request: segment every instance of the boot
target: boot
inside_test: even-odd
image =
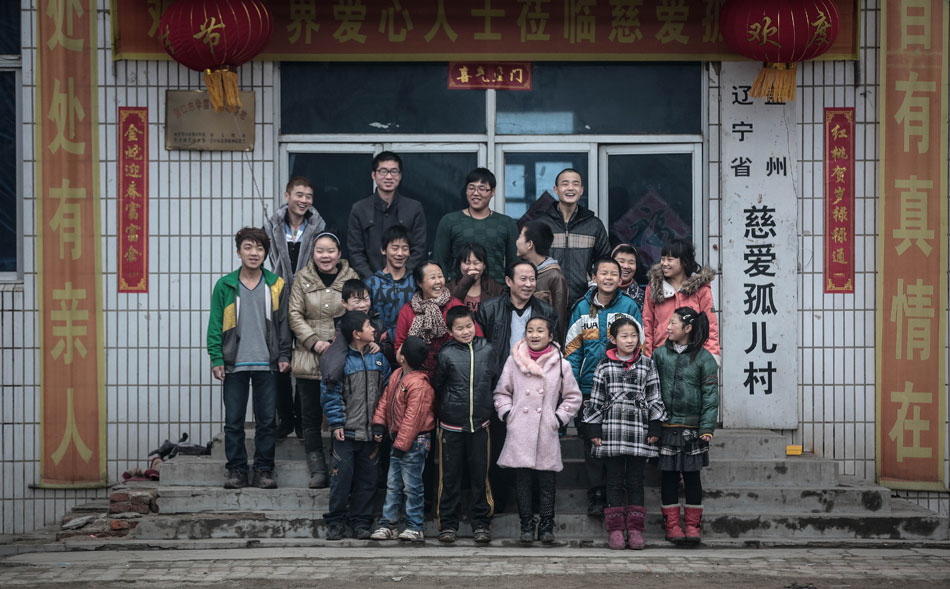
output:
[[[328,487],[328,478],[327,465],[322,450],[307,453],[307,465],[311,476],[308,487],[314,489],[320,489]]]
[[[625,539],[624,535],[625,525],[625,520],[624,507],[608,507],[604,509],[605,526],[608,533],[608,540],[609,548],[613,550],[621,550],[625,548]]]
[[[553,544],[555,541],[554,527],[555,525],[553,517],[541,517],[538,527],[538,539],[544,544]]]
[[[535,533],[535,528],[537,521],[532,515],[526,518],[521,516],[520,537],[520,543],[529,544],[533,542]]]
[[[627,545],[630,549],[637,550],[642,550],[645,546],[643,535],[645,520],[645,509],[641,506],[626,506],[626,515]]]
[[[588,516],[595,517],[599,517],[604,514],[604,510],[606,505],[606,491],[604,487],[596,487],[588,490],[589,503],[587,511]]]
[[[538,539],[544,544],[551,544],[555,541],[554,530],[554,512],[556,495],[555,476],[553,472],[546,472],[539,477],[539,504],[540,522],[538,528]]]
[[[680,525],[680,504],[661,506],[661,510],[664,518],[665,536],[666,540],[673,543],[681,543],[686,540]]]
[[[691,543],[699,543],[701,540],[701,522],[703,510],[703,506],[685,505],[685,541]]]

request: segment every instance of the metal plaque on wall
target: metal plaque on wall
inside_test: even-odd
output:
[[[242,106],[235,112],[225,111],[218,112],[213,109],[207,91],[188,91],[166,90],[166,101],[165,149],[170,150],[247,151],[253,151],[255,139],[254,117],[255,107],[255,96],[253,91],[243,91],[239,93]]]

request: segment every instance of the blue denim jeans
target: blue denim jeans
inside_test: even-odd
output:
[[[390,457],[386,499],[379,525],[393,527],[398,521],[405,495],[406,528],[421,532],[424,522],[424,496],[423,473],[427,456],[431,447],[431,434],[424,433],[417,436],[412,445],[402,458]]]
[[[353,529],[369,528],[372,523],[378,468],[379,452],[378,445],[372,441],[359,441],[347,439],[341,442],[331,438],[330,454],[331,458],[329,511],[323,516],[327,525],[345,525],[348,521]]]
[[[276,394],[277,382],[276,373],[271,371],[246,371],[226,374],[223,386],[223,394],[225,409],[225,450],[227,459],[226,470],[248,472],[247,452],[245,445],[245,417],[249,394],[249,389],[253,388],[253,411],[256,423],[255,442],[254,469],[264,471],[272,471],[274,467],[276,436]]]

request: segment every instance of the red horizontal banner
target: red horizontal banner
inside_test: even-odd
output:
[[[532,70],[531,63],[485,62],[449,62],[448,89],[485,89],[510,90],[532,90]]]
[[[355,0],[343,1],[292,0],[268,3],[275,21],[272,37],[258,59],[294,61],[437,61],[474,59],[659,61],[700,60],[745,60],[727,47],[720,33],[719,11],[723,0],[644,0],[640,1],[550,0],[509,1],[499,0]],[[112,13],[114,58],[119,59],[169,59],[158,40],[158,24],[167,0],[112,0]],[[836,41],[823,59],[857,59],[858,25],[857,0],[836,0],[843,25]]]
[[[825,293],[854,293],[854,287],[854,145],[854,107],[842,108],[825,108],[824,133],[824,201],[825,205],[824,262]]]

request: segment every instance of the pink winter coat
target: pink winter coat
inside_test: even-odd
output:
[[[688,277],[677,291],[664,279],[660,265],[656,263],[648,273],[648,281],[642,314],[644,333],[644,349],[649,356],[666,341],[668,334],[667,327],[675,309],[682,307],[691,307],[698,312],[706,312],[709,323],[709,336],[704,346],[713,356],[717,364],[721,364],[721,354],[717,316],[712,310],[713,298],[710,284],[716,273],[710,268],[704,267]]]
[[[514,348],[505,365],[494,394],[494,402],[497,413],[507,425],[507,436],[497,464],[502,467],[555,471],[562,471],[560,442],[558,430],[561,424],[566,424],[579,410],[583,398],[570,365],[555,346],[536,361],[529,356],[527,343],[523,338]]]

